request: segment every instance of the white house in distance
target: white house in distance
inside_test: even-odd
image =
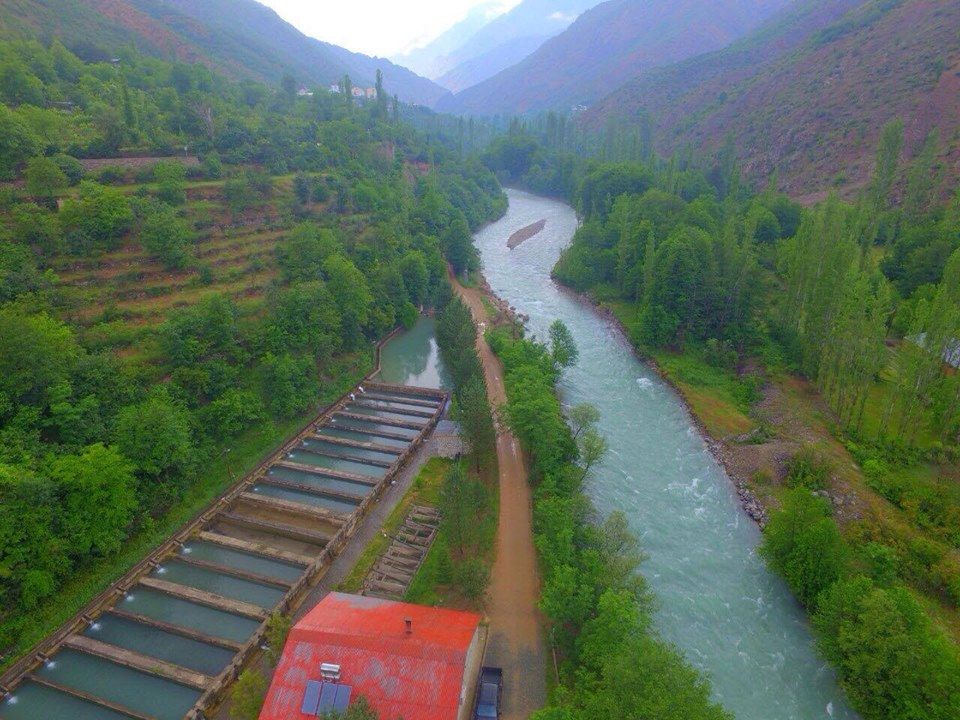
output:
[[[374,100],[376,97],[376,89],[373,87],[364,88],[357,86],[351,87],[351,96],[356,99],[361,100]],[[329,92],[338,94],[343,91],[340,83],[331,83],[329,86]]]

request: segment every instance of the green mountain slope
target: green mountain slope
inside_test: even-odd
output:
[[[286,72],[292,74],[301,84],[326,86],[348,73],[356,85],[373,85],[377,69],[382,69],[387,90],[408,102],[430,105],[447,92],[434,83],[384,59],[367,57],[305,36],[273,12],[253,0],[37,0],[5,0],[0,5],[0,37],[34,37],[47,41],[58,36],[67,46],[86,56],[115,52],[119,46],[131,44],[145,53],[192,62],[200,62],[235,77],[277,83]]]
[[[900,116],[906,123],[906,154],[913,154],[933,128],[939,129],[949,168],[955,168],[958,155],[957,130],[960,126],[960,4],[946,0],[803,0],[744,40],[720,51],[642,74],[588,110],[579,120],[586,128],[599,129],[612,122],[649,122],[657,150],[667,153],[688,146],[704,149],[718,148],[732,135],[748,177],[760,180],[777,170],[783,188],[795,196],[818,198],[830,184],[852,192],[865,181],[871,170],[877,138],[885,122]]]

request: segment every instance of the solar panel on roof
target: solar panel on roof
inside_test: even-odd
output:
[[[345,712],[349,704],[352,692],[352,686],[329,682],[312,683],[320,686],[318,690],[318,701],[315,708],[311,713],[321,716],[331,713],[341,714]]]
[[[322,683],[316,681],[307,681],[301,713],[315,716],[318,712],[318,708],[320,700]]]
[[[324,715],[333,711],[337,692],[337,685],[334,683],[323,682],[321,688],[319,699],[319,705],[316,712],[317,715]]]
[[[338,713],[345,713],[346,710],[349,704],[352,692],[352,687],[348,685],[341,685],[337,685],[337,691],[334,703],[334,711]]]

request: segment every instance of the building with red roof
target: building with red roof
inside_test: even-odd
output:
[[[487,635],[478,614],[339,593],[330,593],[292,628],[269,689],[259,720],[307,720],[334,709],[342,711],[352,698],[363,695],[383,720],[465,720],[469,717]]]

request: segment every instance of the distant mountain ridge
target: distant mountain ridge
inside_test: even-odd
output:
[[[442,86],[456,92],[477,84],[516,64],[535,51],[546,41],[562,32],[585,11],[599,4],[600,0],[524,0],[510,10],[494,18],[444,59],[448,68],[441,76],[433,78]]]
[[[391,57],[394,62],[423,76],[434,80],[452,68],[457,61],[453,54],[480,30],[494,19],[499,12],[500,2],[493,1],[474,6],[464,18],[446,30],[424,46]]]
[[[519,114],[553,109],[566,111],[579,104],[588,104],[599,99],[644,70],[671,64],[702,53],[718,49],[743,36],[788,4],[790,0],[716,0],[706,3],[701,0],[609,0],[586,11],[563,32],[547,41],[536,51],[517,64],[474,86],[441,100],[436,107],[443,111],[474,114]]]
[[[518,37],[502,43],[478,56],[465,60],[435,79],[438,84],[453,92],[458,92],[474,85],[520,62],[535,51],[552,36],[546,35]]]
[[[800,0],[752,34],[724,49],[664,68],[647,71],[589,109],[578,120],[585,128],[600,129],[610,122],[634,122],[648,116],[657,151],[667,154],[688,145],[703,150],[717,149],[731,135],[743,160],[745,175],[760,182],[777,171],[783,189],[796,196],[818,199],[829,185],[852,190],[864,183],[872,170],[877,138],[886,121],[900,117],[906,122],[906,153],[911,156],[932,129],[939,128],[948,173],[957,176],[960,152],[960,4],[951,0]]]
[[[252,0],[3,0],[0,4],[0,37],[35,37],[47,42],[57,36],[70,47],[99,45],[114,50],[129,43],[146,53],[204,64],[234,77],[249,78],[276,84],[287,71],[304,85],[325,87],[348,73],[357,85],[373,85],[377,68],[383,71],[385,88],[408,102],[431,105],[447,92],[443,88],[385,59],[373,58],[307,37],[268,8]]]

